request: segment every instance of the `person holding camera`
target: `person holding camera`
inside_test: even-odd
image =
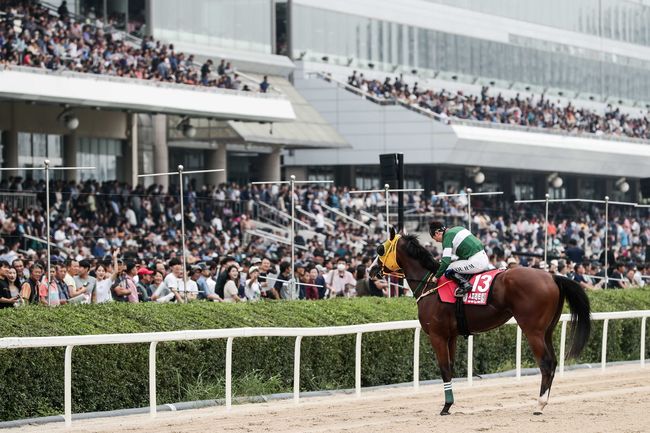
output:
[[[84,294],[86,299],[84,303],[90,303],[94,296],[93,296],[96,286],[97,281],[93,276],[89,275],[91,264],[89,260],[84,259],[79,262],[78,267],[78,274],[73,277],[74,281],[77,291]]]

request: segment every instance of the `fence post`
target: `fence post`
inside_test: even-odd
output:
[[[361,351],[362,333],[358,332],[356,335],[356,339],[355,362],[355,384],[356,396],[359,397],[361,396]]]
[[[646,332],[646,328],[647,316],[646,316],[642,318],[641,325],[640,349],[640,363],[643,368],[645,365],[645,348]]]
[[[72,351],[74,346],[66,346],[64,364],[64,412],[65,426],[70,428],[72,419],[71,398],[71,365]]]
[[[302,336],[297,336],[295,341],[294,354],[294,403],[297,404],[299,403],[300,377],[300,372],[301,342]]]
[[[419,326],[415,328],[414,340],[413,357],[413,384],[414,390],[419,390],[419,361],[420,339],[420,335],[421,329]]]
[[[560,377],[564,376],[565,353],[566,337],[567,321],[562,319],[561,334],[560,348],[559,371]]]
[[[468,351],[467,354],[467,381],[469,386],[473,385],[472,384],[473,376],[473,335],[470,335],[467,340]]]
[[[604,371],[606,367],[607,343],[608,325],[609,319],[604,319],[602,343],[601,352],[601,370]]]
[[[227,410],[231,410],[232,400],[232,349],[233,337],[227,337],[226,358],[226,387],[225,392],[226,406]]]
[[[519,325],[517,325],[516,342],[516,379],[520,381],[521,375],[521,362],[522,340],[522,331]]]
[[[156,415],[157,398],[156,391],[156,351],[157,341],[150,342],[149,359],[149,383],[150,405],[150,417],[154,418]]]

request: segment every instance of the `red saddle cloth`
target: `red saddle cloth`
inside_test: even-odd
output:
[[[505,270],[494,269],[474,275],[470,280],[472,287],[472,291],[466,294],[463,299],[465,305],[486,305],[489,293],[495,279],[498,274]],[[438,293],[442,302],[449,303],[455,303],[456,299],[454,295],[456,289],[459,285],[454,280],[443,275],[438,281]]]

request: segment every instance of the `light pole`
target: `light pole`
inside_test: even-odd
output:
[[[291,175],[290,180],[286,181],[279,180],[277,181],[263,181],[251,182],[252,185],[277,184],[289,184],[290,188],[291,202],[290,243],[291,255],[291,277],[289,281],[289,286],[292,296],[294,296],[296,283],[295,278],[295,234],[294,236],[295,228],[295,197],[294,199],[295,191],[295,184],[330,184],[334,182],[333,180],[313,181],[296,181],[295,175]]]
[[[49,172],[52,170],[58,171],[77,170],[93,170],[97,167],[92,166],[86,167],[82,166],[78,167],[50,167],[50,161],[46,159],[41,167],[0,168],[0,171],[5,171],[28,170],[33,171],[44,170],[46,189],[46,234],[45,238],[47,247],[47,269],[48,295],[47,304],[50,305],[51,277],[51,258],[50,225],[50,205],[49,182]]]
[[[205,173],[221,172],[225,169],[214,169],[202,170],[184,171],[183,165],[178,165],[177,171],[160,173],[144,174],[138,175],[139,178],[148,177],[178,175],[179,177],[181,222],[182,250],[183,276],[183,286],[184,300],[187,301],[187,266],[186,262],[187,258],[186,247],[186,241],[184,217],[184,194],[183,175]]]

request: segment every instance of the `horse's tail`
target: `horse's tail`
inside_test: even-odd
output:
[[[570,328],[572,343],[568,355],[569,358],[574,358],[578,356],[586,345],[590,334],[591,328],[590,305],[589,300],[583,288],[577,282],[565,277],[557,275],[553,277],[561,292],[566,298],[570,307],[571,317],[571,328]]]

